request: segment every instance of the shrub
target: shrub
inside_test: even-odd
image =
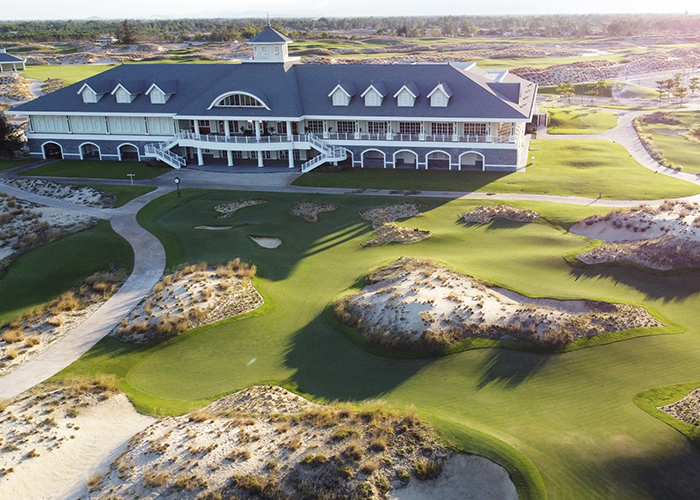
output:
[[[22,329],[16,328],[11,328],[4,331],[2,335],[1,339],[9,344],[20,342],[24,340],[24,333]]]
[[[400,469],[396,472],[397,478],[402,484],[406,485],[410,482],[411,478],[410,474],[405,470],[404,469]]]
[[[9,359],[15,359],[17,358],[19,353],[18,352],[16,348],[12,347],[5,349],[5,356]]]
[[[414,475],[420,480],[428,480],[437,478],[442,472],[443,465],[439,462],[427,459],[424,457],[419,457],[414,466],[413,471]]]
[[[329,458],[325,455],[321,454],[308,454],[299,462],[312,467],[317,467],[322,465],[328,462]]]
[[[365,474],[370,475],[374,473],[378,468],[378,464],[376,462],[372,461],[368,461],[361,466],[360,470]]]
[[[150,487],[160,487],[164,486],[167,482],[169,478],[169,474],[166,472],[158,472],[154,469],[145,472],[143,482],[143,486],[147,488]]]
[[[33,347],[40,344],[41,342],[41,337],[39,336],[29,336],[31,337],[27,337],[25,341],[27,346],[32,347]]]
[[[373,439],[370,444],[369,449],[376,452],[383,451],[387,448],[387,436],[380,436]]]

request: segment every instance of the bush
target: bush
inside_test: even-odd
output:
[[[2,335],[1,339],[9,344],[20,342],[24,340],[24,333],[22,329],[16,328],[11,328],[4,331]]]
[[[421,456],[416,462],[413,469],[413,472],[417,479],[422,480],[428,480],[437,478],[442,473],[443,464],[436,461],[429,460]]]

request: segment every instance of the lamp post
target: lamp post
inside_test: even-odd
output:
[[[176,185],[177,189],[177,197],[180,198],[180,181],[179,177],[175,177],[174,181]]]

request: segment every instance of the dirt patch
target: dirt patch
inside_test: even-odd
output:
[[[81,491],[86,489],[86,480],[106,470],[115,457],[126,445],[131,437],[152,423],[155,419],[138,414],[125,395],[116,393],[117,382],[113,376],[102,376],[97,379],[76,378],[56,383],[44,383],[10,402],[3,403],[0,415],[0,487],[4,498],[76,498]]]
[[[0,98],[5,98],[17,101],[28,101],[34,98],[30,90],[31,80],[26,79],[16,74],[12,74],[0,76]]]
[[[694,390],[677,402],[664,406],[658,407],[658,409],[684,422],[694,426],[700,426],[700,388]]]
[[[94,226],[99,221],[92,217],[74,212],[67,212],[56,208],[46,207],[10,196],[4,192],[0,192],[0,269],[5,266],[6,260],[15,254],[59,239]]]
[[[237,259],[224,265],[209,266],[205,263],[186,266],[172,273],[165,275],[152,291],[110,334],[125,342],[147,343],[171,337],[193,328],[225,319],[251,311],[261,306],[265,302],[250,281],[256,272],[255,266],[250,266]]]
[[[503,288],[499,288],[432,262],[406,258],[401,258],[374,271],[368,276],[362,291],[342,297],[334,305],[334,313],[342,323],[356,328],[367,341],[386,347],[431,351],[440,351],[461,340],[470,337],[516,341],[548,348],[561,347],[579,338],[635,328],[665,326],[642,308],[631,305],[579,300],[534,299]]]
[[[222,214],[217,218],[221,219],[225,219],[229,218],[237,211],[241,209],[249,206],[253,206],[261,204],[266,203],[266,200],[262,199],[252,199],[248,200],[244,200],[215,206],[214,209],[218,212]]]
[[[45,350],[54,342],[69,334],[111,297],[126,279],[126,273],[98,273],[88,278],[77,288],[61,295],[42,310],[31,312],[5,325],[0,328],[0,376],[5,375],[32,359]]]
[[[445,463],[453,454],[439,442],[433,430],[412,414],[401,414],[388,410],[381,403],[369,404],[359,408],[349,405],[320,405],[311,403],[278,387],[263,386],[250,388],[222,399],[187,416],[162,419],[134,437],[125,452],[115,460],[109,473],[94,484],[94,492],[86,498],[99,498],[106,493],[117,498],[157,498],[172,499],[213,498],[308,498],[312,491],[315,498],[379,498],[412,482],[439,477]]]
[[[674,117],[673,117],[668,113],[660,111],[657,111],[643,116],[643,121],[647,123],[660,124],[673,125],[677,125],[681,123],[681,121]]]
[[[301,201],[293,204],[290,213],[303,219],[308,222],[318,222],[318,214],[331,211],[336,210],[337,206],[330,204],[317,204],[306,201]]]
[[[666,201],[657,208],[644,205],[625,211],[614,211],[605,215],[588,217],[570,228],[572,233],[605,241],[601,246],[577,256],[583,263],[590,264],[624,261],[659,270],[668,270],[679,267],[700,267],[700,207],[697,203]]]
[[[282,244],[281,238],[273,237],[249,236],[253,241],[261,247],[268,249],[274,249],[278,247]]]
[[[500,204],[492,206],[480,206],[469,212],[461,214],[462,221],[483,224],[491,222],[495,218],[500,218],[515,222],[519,222],[528,223],[536,221],[540,217],[540,213],[530,209],[522,209],[504,204]]]
[[[390,206],[370,209],[360,212],[361,218],[371,221],[376,233],[375,237],[365,243],[364,246],[374,246],[389,242],[404,243],[414,243],[430,237],[432,234],[428,231],[421,230],[417,228],[412,229],[400,226],[395,221],[399,219],[406,219],[424,215],[418,209],[417,205],[412,203],[404,203]]]
[[[62,200],[70,203],[99,208],[112,208],[116,202],[116,196],[95,188],[84,186],[79,186],[37,179],[3,179],[3,183],[15,187],[24,191],[43,196]]]

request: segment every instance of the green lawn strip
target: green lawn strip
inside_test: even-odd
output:
[[[606,80],[604,89],[602,93],[602,97],[631,99],[629,98],[658,98],[658,92],[657,90],[624,81],[619,82],[612,80]],[[577,96],[589,96],[588,92],[595,88],[595,82],[587,82],[574,84],[575,91]],[[558,95],[557,86],[552,85],[550,86],[538,86],[538,94],[554,95]],[[620,91],[615,85],[625,85]]]
[[[697,378],[696,361],[700,355],[699,272],[661,277],[629,268],[580,269],[570,266],[563,256],[586,247],[589,242],[554,226],[564,227],[602,208],[518,201],[518,205],[539,210],[548,224],[514,224],[464,225],[458,221],[459,214],[495,200],[413,198],[425,215],[399,223],[431,231],[432,237],[415,244],[361,247],[373,230],[358,214],[363,209],[403,202],[395,198],[193,190],[185,189],[180,199],[171,193],[152,202],[139,212],[139,221],[166,246],[169,268],[185,262],[217,262],[239,257],[258,266],[256,285],[271,306],[257,314],[195,330],[157,346],[128,346],[107,338],[63,373],[117,373],[125,392],[147,413],[180,414],[238,389],[265,381],[278,381],[318,400],[361,401],[380,398],[397,407],[415,405],[420,413],[438,415],[503,440],[534,463],[551,498],[630,498],[691,498],[700,487],[700,478],[693,471],[700,467],[700,451],[688,448],[684,436],[637,410],[631,398],[647,388]],[[509,349],[474,349],[432,359],[401,359],[378,356],[360,348],[329,326],[323,314],[330,301],[358,282],[371,268],[402,256],[437,260],[459,271],[536,296],[548,296],[639,303],[688,329],[680,335],[652,335],[562,354],[541,354]],[[288,213],[294,201],[303,200],[337,205],[337,210],[321,214],[318,223],[308,223]],[[216,204],[263,197],[268,203],[241,209],[228,219],[217,219]],[[278,236],[283,244],[275,250],[260,249],[248,235]],[[196,225],[233,225],[228,231],[195,230]]]
[[[11,169],[25,164],[29,163],[29,160],[24,159],[22,160],[0,160],[0,171]]]
[[[519,500],[545,500],[547,496],[543,482],[539,472],[535,466],[525,455],[506,443],[490,435],[448,419],[434,415],[428,415],[429,420],[441,436],[452,446],[461,451],[485,457],[505,468],[516,487]]]
[[[150,192],[156,189],[155,187],[149,186],[105,184],[81,184],[76,185],[90,187],[110,193],[116,196],[117,200],[113,208],[117,208],[122,206],[134,199]]]
[[[696,446],[700,448],[700,427],[695,426],[684,422],[662,411],[658,408],[675,402],[681,399],[700,386],[700,381],[687,383],[664,386],[654,388],[641,392],[634,397],[634,402],[638,407],[654,417],[669,425],[684,435]]]
[[[604,132],[617,126],[618,120],[617,115],[611,112],[584,108],[569,108],[553,107],[548,109],[550,118],[548,129],[548,134],[599,134]]]
[[[501,173],[433,170],[353,168],[337,172],[311,172],[303,175],[292,183],[296,186],[440,191],[514,193],[529,193],[598,198],[600,191],[604,199],[637,199],[642,200],[691,196],[700,193],[700,188],[690,183],[654,173],[638,164],[621,145],[604,140],[532,140],[528,158],[535,156],[535,164],[527,167],[526,172]]]
[[[682,122],[677,125],[672,125],[648,123],[643,124],[642,128],[645,132],[650,134],[654,143],[663,153],[667,160],[676,165],[681,165],[684,172],[693,173],[700,173],[700,142],[691,141],[680,134],[687,130],[700,126],[700,112],[686,111],[669,113],[673,117],[678,119]]]
[[[114,67],[116,64],[87,64],[85,65],[28,65],[26,69],[21,73],[23,77],[33,79],[44,81],[50,79],[62,79],[69,85],[88,78]]]
[[[130,272],[133,266],[133,252],[129,244],[114,232],[107,221],[100,221],[95,227],[29,251],[18,257],[12,262],[0,280],[0,324],[4,324],[18,316],[34,308],[42,305],[74,286],[83,279],[96,272],[108,270],[111,261],[117,269],[124,269]]]
[[[135,173],[134,180],[152,179],[173,170],[169,167],[156,167],[143,162],[127,162],[84,160],[63,160],[24,171],[21,175],[30,176],[57,177],[99,178],[108,179],[120,179],[129,180],[128,173]]]

